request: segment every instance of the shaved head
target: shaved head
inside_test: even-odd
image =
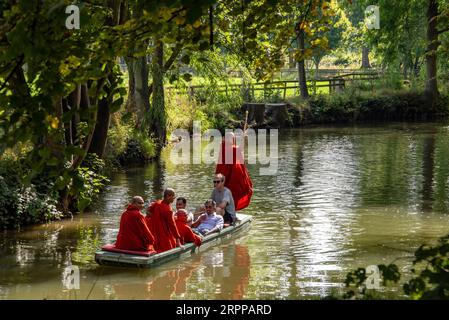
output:
[[[132,199],[131,203],[134,205],[143,204],[144,204],[144,201],[142,197],[140,196],[134,196]]]
[[[170,188],[166,188],[164,191],[163,198],[164,196],[164,200],[165,199],[170,196],[175,196],[175,192],[174,189]]]

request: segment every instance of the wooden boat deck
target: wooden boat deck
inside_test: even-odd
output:
[[[218,245],[223,242],[230,239],[234,236],[250,228],[252,217],[244,214],[237,214],[238,220],[234,226],[230,226],[223,229],[219,232],[203,237],[202,244],[200,247],[196,247],[193,243],[188,243],[184,245],[161,253],[148,256],[141,256],[121,253],[111,252],[102,250],[95,252],[95,261],[101,265],[109,265],[144,268],[150,268],[169,261],[190,256],[195,253],[202,252],[213,246]]]

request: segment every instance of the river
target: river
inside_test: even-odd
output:
[[[277,175],[259,176],[260,165],[247,165],[254,185],[254,195],[250,206],[244,212],[253,216],[252,227],[248,232],[229,242],[188,258],[145,270],[98,266],[94,260],[94,253],[102,244],[114,242],[118,230],[120,215],[130,197],[139,194],[148,199],[160,195],[163,187],[169,186],[188,199],[188,206],[193,209],[207,198],[211,191],[214,165],[174,165],[169,159],[167,150],[160,161],[138,168],[134,168],[112,175],[110,185],[90,211],[67,220],[25,228],[19,231],[6,231],[0,234],[0,299],[318,299],[340,291],[347,272],[359,267],[394,262],[398,264],[405,278],[410,277],[410,268],[414,250],[422,243],[432,243],[449,232],[449,125],[440,123],[424,124],[393,123],[374,125],[315,127],[279,131],[279,165]],[[62,282],[64,269],[69,265],[78,267],[80,274],[80,290],[66,290]],[[389,287],[379,289],[392,298],[404,298],[399,288]]]

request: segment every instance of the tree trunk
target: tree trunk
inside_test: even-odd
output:
[[[90,146],[89,153],[95,153],[98,157],[103,158],[106,144],[107,140],[107,135],[109,127],[110,122],[110,118],[109,101],[108,97],[104,97],[98,102],[97,120],[94,132]]]
[[[87,84],[81,84],[80,93],[81,95],[79,109],[83,110],[83,114],[87,114],[88,116],[82,120],[92,124],[96,126],[97,112],[85,112],[91,108],[90,98],[88,92],[88,88]],[[74,158],[72,166],[73,170],[74,169],[79,167],[83,161],[90,147],[95,130],[94,131],[95,127],[93,127],[88,136],[82,142],[79,136],[77,136],[76,143],[80,145],[84,151],[83,155],[78,155]]]
[[[66,146],[70,146],[73,145],[72,126],[72,122],[70,119],[68,122],[64,122],[63,125],[64,130],[65,142]],[[67,98],[63,98],[61,102],[62,106],[62,114],[64,114],[68,113],[71,111],[71,107],[68,102]],[[61,122],[62,120],[62,115],[61,116]]]
[[[413,65],[413,74],[416,79],[419,76],[420,68],[419,56],[418,55],[415,59],[415,61]]]
[[[68,99],[68,103],[72,111],[73,109],[74,111],[74,115],[72,116],[71,123],[71,129],[72,143],[76,143],[77,138],[78,134],[77,131],[77,127],[80,121],[80,114],[81,92],[81,86],[82,85],[78,84],[73,92],[69,95]]]
[[[112,66],[110,63],[106,68],[105,73],[108,75],[99,80],[97,84],[97,92],[93,100],[93,105],[97,105],[97,112],[94,131],[88,139],[91,139],[88,153],[95,153],[101,158],[103,158],[106,145],[111,115],[109,106],[112,102],[113,98],[113,87],[116,82],[114,78],[115,76],[112,70]],[[125,21],[120,20],[126,18],[126,13],[120,11],[125,9],[126,2],[122,0],[108,0],[108,7],[111,9],[112,13],[107,22],[108,26],[116,26]],[[106,96],[99,100],[97,100],[102,89],[106,92]],[[105,86],[104,85],[109,78],[109,85]]]
[[[292,53],[290,52],[288,53],[289,63],[289,69],[291,69],[295,68],[296,64],[295,58],[294,57]]]
[[[437,77],[437,51],[439,44],[438,37],[437,22],[436,18],[438,14],[438,0],[428,0],[427,21],[427,39],[426,62],[426,83],[425,94],[430,103],[431,109],[434,109],[438,99],[439,94],[438,90]]]
[[[146,119],[146,115],[150,109],[148,83],[148,73],[149,73],[147,61],[146,56],[142,56],[135,59],[133,64],[134,80],[134,97],[135,109],[138,116],[137,126],[140,128],[142,127],[142,120]]]
[[[362,65],[361,67],[362,69],[371,68],[371,66],[369,60],[369,48],[366,47],[362,47]]]
[[[300,90],[301,97],[305,98],[305,99],[309,98],[308,90],[307,88],[306,75],[304,58],[302,58],[298,63],[298,78]],[[304,41],[304,30],[303,32],[302,30],[298,32],[297,40],[299,49],[303,52],[305,48]]]
[[[132,113],[136,112],[135,93],[135,76],[134,63],[135,59],[124,58],[127,66],[128,74],[128,92],[126,104],[126,111]]]
[[[166,140],[166,116],[164,96],[163,73],[164,68],[163,59],[163,42],[158,39],[154,42],[156,43],[156,48],[153,59],[152,64],[153,89],[152,100],[152,105],[150,109],[150,114],[149,133],[156,138],[158,149],[158,154]]]

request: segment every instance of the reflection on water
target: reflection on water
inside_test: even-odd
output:
[[[192,210],[210,195],[214,165],[172,165],[166,153],[162,159],[143,168],[134,168],[115,175],[110,186],[91,211],[73,219],[24,229],[20,232],[7,231],[0,235],[0,298],[9,299],[282,299],[319,298],[339,289],[348,270],[373,264],[397,262],[407,276],[412,253],[421,243],[432,242],[449,231],[449,126],[439,124],[392,124],[367,127],[314,128],[282,131],[279,137],[279,168],[277,176],[259,176],[259,165],[248,166],[254,185],[253,201],[245,212],[254,216],[251,231],[237,239],[180,261],[174,261],[150,270],[141,270],[98,266],[93,259],[94,252],[101,244],[115,241],[121,213],[131,195],[140,194],[149,199],[160,196],[164,187],[169,186],[188,199],[188,205]],[[61,281],[64,268],[72,264],[81,267],[80,290],[65,291]]]

